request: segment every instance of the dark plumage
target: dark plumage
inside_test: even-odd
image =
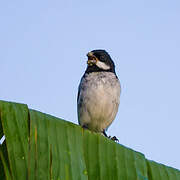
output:
[[[111,58],[109,54],[104,50],[95,50],[91,51],[97,59],[98,58],[101,62],[103,62],[110,66],[110,69],[106,70],[105,70],[101,68],[100,68],[94,64],[95,65],[89,66],[87,66],[87,68],[85,72],[85,73],[105,71],[107,72],[111,72],[115,73],[115,67],[114,63]],[[87,55],[88,57],[88,54]]]

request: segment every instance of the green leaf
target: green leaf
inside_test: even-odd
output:
[[[85,162],[83,157],[83,153],[82,134],[80,128],[72,124],[51,116],[35,111],[31,110],[30,113],[30,117],[31,121],[30,126],[31,126],[30,131],[30,143],[31,147],[30,156],[31,165],[30,170],[30,179],[75,179],[73,180],[80,179],[87,179],[87,175],[82,172],[86,171]]]
[[[26,178],[27,178],[28,157],[28,146],[29,148],[28,141],[29,134],[28,123],[28,110],[27,105],[20,104],[1,101],[0,105],[1,119],[2,123],[3,131],[5,134],[7,147],[8,157],[10,167],[10,171],[13,178],[13,179],[17,179],[20,180]]]
[[[48,179],[53,180],[122,180],[171,180],[169,179],[176,180],[180,179],[180,171],[157,163],[146,159],[144,155],[117,143],[99,134],[88,131],[83,129],[79,126],[63,120],[34,110],[29,110],[27,106],[23,104],[12,103],[3,101],[0,101],[0,135],[5,134],[6,140],[0,148],[0,179],[8,179],[19,180],[23,179],[36,180],[44,180]]]
[[[11,180],[12,178],[11,176],[7,159],[7,153],[2,151],[6,150],[5,149],[5,144],[3,144],[0,150],[0,164],[1,162],[0,171],[1,169],[0,173],[1,172],[0,174],[0,178],[1,180],[6,178],[7,180]]]
[[[136,179],[143,180],[147,179],[147,175],[146,162],[144,157],[145,156],[140,153],[134,151],[130,149],[116,143],[100,135],[92,135],[92,133],[88,131],[84,131],[84,150],[85,158],[87,166],[87,170],[89,179],[95,179],[93,180],[104,179]]]
[[[149,177],[150,180],[157,180],[155,179],[162,180],[176,180],[180,179],[180,171],[176,169],[166,166],[162,164],[156,163],[157,162],[147,160],[148,169]]]

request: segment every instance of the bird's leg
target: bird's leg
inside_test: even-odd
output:
[[[112,136],[107,136],[106,132],[105,131],[104,129],[103,131],[103,135],[108,138],[116,142],[120,142],[119,141],[116,136],[110,137]]]
[[[106,133],[104,129],[103,131],[103,135],[108,138],[109,138]]]

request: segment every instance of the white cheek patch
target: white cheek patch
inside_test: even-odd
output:
[[[98,60],[96,63],[96,67],[97,66],[101,69],[106,70],[110,69],[110,66],[106,65],[105,63]]]

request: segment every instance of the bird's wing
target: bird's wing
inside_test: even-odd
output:
[[[77,99],[77,103],[78,103],[80,95],[80,94],[82,83],[83,80],[85,75],[84,74],[80,81],[80,83],[78,87],[78,92]]]
[[[79,83],[78,92],[77,99],[77,103],[78,103],[80,92],[80,85]]]

